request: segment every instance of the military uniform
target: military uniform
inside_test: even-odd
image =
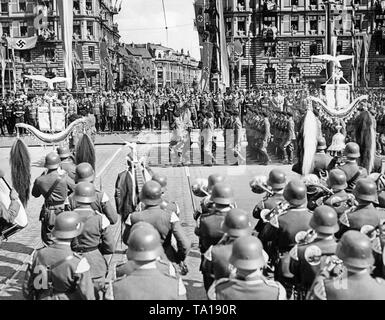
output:
[[[324,205],[327,205],[334,208],[337,213],[339,217],[350,208],[349,201],[350,198],[351,200],[351,195],[348,194],[345,190],[341,190],[328,197],[324,197],[322,201]]]
[[[75,186],[71,180],[65,172],[59,173],[57,170],[49,172],[45,172],[35,180],[32,190],[32,194],[36,199],[43,195],[45,198],[45,202],[42,208],[39,219],[42,223],[41,236],[44,243],[48,244],[52,243],[52,239],[51,230],[53,226],[55,216],[64,211],[64,203],[69,193],[73,192]],[[46,195],[59,177],[61,178],[47,199]]]
[[[253,211],[253,217],[258,220],[257,225],[256,223],[255,229],[257,232],[261,232],[264,227],[266,223],[261,218],[261,213],[263,209],[271,210],[277,207],[279,204],[284,202],[285,200],[283,196],[283,191],[278,191],[280,192],[274,192],[274,194],[265,196],[265,198],[260,202],[256,206]]]
[[[144,122],[145,118],[145,102],[141,97],[134,102],[134,117],[133,117],[136,124],[136,128],[137,130],[141,130],[143,127]]]
[[[5,122],[6,124],[5,118],[6,120],[6,105],[3,99],[0,104],[0,126],[1,134],[4,135],[5,135],[4,128]]]
[[[329,165],[332,159],[332,157],[328,154],[327,154],[323,151],[317,151],[314,156],[313,162],[314,172],[317,176],[320,176],[320,174],[324,174],[327,170],[328,172]]]
[[[148,222],[156,228],[160,234],[163,248],[164,248],[166,255],[170,261],[178,263],[184,261],[191,246],[190,240],[186,236],[181,226],[179,217],[174,212],[166,211],[160,208],[160,206],[152,206],[154,207],[149,207],[140,212],[135,212],[128,216],[126,223],[126,229],[123,235],[123,241],[127,243],[130,230],[130,226],[131,226],[140,221]],[[176,252],[171,243],[172,236],[174,236],[177,243],[178,251]]]
[[[14,102],[12,99],[8,99],[6,106],[6,112],[5,110],[6,116],[6,121],[8,134],[12,135],[14,131],[15,127],[15,123],[16,119],[14,111]]]
[[[365,168],[359,167],[356,161],[348,161],[345,163],[337,168],[343,171],[344,171],[348,185],[347,191],[352,191],[358,180],[367,176],[368,174]]]
[[[91,277],[94,283],[95,290],[96,294],[103,287],[108,270],[108,265],[103,255],[114,253],[114,237],[108,219],[103,215],[95,211],[91,208],[78,208],[73,210],[80,215],[81,220],[84,224],[83,230],[79,236],[73,240],[72,247],[73,251],[82,254],[89,262],[91,266]]]
[[[104,107],[106,120],[108,124],[110,132],[111,132],[114,130],[114,126],[116,117],[116,112],[115,108],[116,108],[114,99],[110,98],[108,98],[104,103]]]
[[[72,158],[69,157],[63,160],[62,160],[60,165],[61,169],[65,171],[68,175],[68,177],[74,181],[75,179],[76,166]]]
[[[283,286],[278,282],[272,280],[268,280],[262,276],[253,279],[243,280],[235,278],[226,279],[226,278],[215,281],[208,291],[209,300],[286,300],[286,292]]]
[[[23,289],[23,294],[26,299],[46,300],[94,300],[95,296],[90,274],[90,266],[87,260],[72,251],[69,243],[62,243],[58,242],[47,247],[37,250],[33,256],[32,261],[27,271],[27,274]],[[35,287],[37,282],[40,287]]]
[[[96,191],[96,201],[91,204],[92,209],[105,215],[109,221],[112,225],[117,223],[118,221],[118,215],[115,210],[109,199],[108,195],[104,192],[97,190]],[[71,211],[76,209],[78,205],[77,204],[75,199],[74,198],[74,194],[71,194],[67,199],[65,205],[66,203],[67,210]]]

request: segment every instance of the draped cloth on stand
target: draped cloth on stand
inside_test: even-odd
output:
[[[73,32],[73,1],[63,0],[58,0],[57,3],[59,14],[61,26],[63,43],[63,56],[65,74],[67,79],[66,89],[72,89],[73,75],[73,62],[72,64],[73,54],[72,42]]]

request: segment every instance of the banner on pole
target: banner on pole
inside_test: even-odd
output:
[[[217,4],[216,2],[217,11],[219,14],[219,29],[220,59],[221,73],[222,79],[222,83],[225,87],[229,87],[230,85],[230,78],[229,61],[228,57],[226,37],[225,30],[225,23],[224,14],[223,1],[221,0],[216,0]]]
[[[211,72],[212,56],[213,48],[213,44],[209,42],[204,42],[203,45],[202,69],[201,88],[203,92],[206,88],[208,81],[209,83]]]

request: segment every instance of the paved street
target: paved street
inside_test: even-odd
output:
[[[163,162],[158,159],[168,159],[168,145],[152,144],[151,138],[139,145],[139,155],[150,154],[150,162],[156,172],[164,174],[168,177],[168,188],[167,197],[178,202],[181,209],[181,217],[184,229],[192,241],[193,245],[187,261],[190,272],[184,277],[189,299],[206,299],[199,269],[200,258],[197,239],[194,234],[195,222],[192,217],[193,209],[192,199],[189,190],[189,184],[199,177],[206,177],[213,172],[220,172],[228,176],[228,181],[234,188],[238,206],[250,212],[256,202],[260,200],[260,196],[252,193],[249,187],[249,181],[253,175],[267,174],[273,166],[266,167],[251,165],[234,167],[226,166],[203,167],[199,165],[188,167],[170,167],[168,160]],[[36,199],[31,198],[28,207],[29,226],[0,246],[0,299],[7,299],[14,300],[23,298],[21,291],[25,268],[25,263],[29,258],[34,249],[41,247],[40,234],[40,223],[38,219],[40,208],[43,202],[43,198]],[[125,157],[128,151],[128,147],[124,145],[125,141],[136,141],[127,135],[114,135],[114,145],[105,145],[101,143],[96,146],[97,162],[97,176],[96,183],[97,187],[102,186],[113,201],[115,180],[119,172],[125,169]],[[32,174],[33,180],[43,172],[43,159],[46,154],[51,151],[53,147],[31,147],[30,151],[33,163]],[[120,223],[114,227],[117,245],[115,254],[108,259],[111,265],[125,260],[124,249],[120,243]],[[9,161],[9,147],[4,146],[0,151],[0,167],[7,172],[6,178],[10,182]],[[293,176],[288,166],[282,166],[289,176]],[[199,199],[195,197],[195,206],[199,205]]]

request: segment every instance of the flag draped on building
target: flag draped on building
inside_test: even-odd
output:
[[[10,49],[17,50],[29,50],[36,47],[36,45],[38,37],[36,36],[32,37],[24,38],[20,38],[14,37],[16,38],[8,37],[6,39],[8,44],[8,48]]]
[[[208,42],[204,42],[203,45],[202,67],[201,90],[204,91],[210,79],[212,61],[213,45],[212,43]]]
[[[100,44],[100,54],[101,64],[107,69],[108,79],[108,89],[110,90],[114,89],[114,83],[111,61],[110,56],[108,51],[107,42],[105,41],[101,41]]]
[[[63,45],[63,54],[64,68],[67,79],[67,89],[72,89],[73,69],[72,57],[73,57],[72,39],[73,35],[73,1],[63,0],[58,0],[57,4],[60,20],[62,33]]]
[[[78,64],[81,68],[84,75],[85,80],[86,90],[88,93],[88,80],[86,72],[84,65],[82,47],[83,46],[77,43],[75,45],[75,50],[73,51],[74,57],[74,72],[76,84],[77,88],[78,86],[78,82],[76,68],[76,64]]]
[[[5,95],[5,80],[6,62],[6,49],[4,46],[0,46],[0,55],[1,71],[2,89],[2,96],[4,99]]]
[[[219,39],[220,57],[220,62],[222,78],[222,82],[225,87],[229,87],[230,85],[230,80],[229,61],[227,51],[226,37],[225,28],[225,23],[224,14],[223,1],[221,0],[216,0],[216,6],[219,17],[218,18]]]
[[[371,39],[372,35],[367,33],[363,35],[364,53],[364,61],[363,74],[366,87],[368,87],[368,83],[369,65],[369,61],[368,56],[369,58],[369,52],[371,41]]]

